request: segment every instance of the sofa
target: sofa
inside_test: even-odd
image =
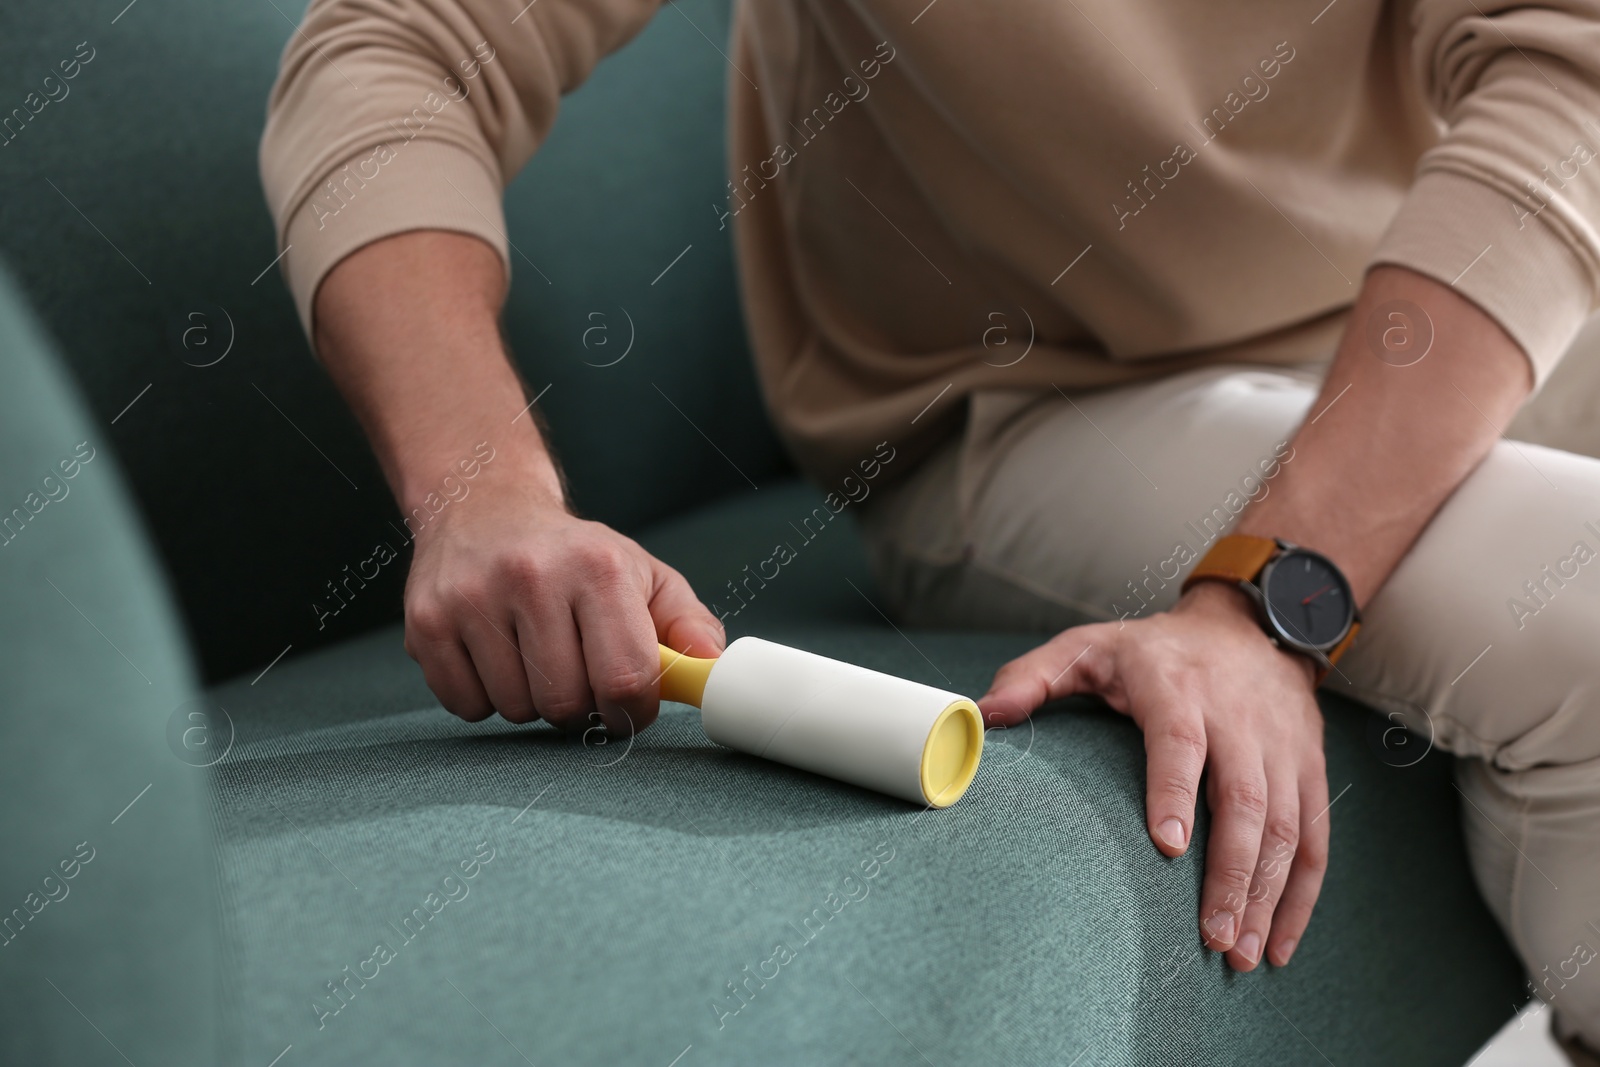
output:
[[[1132,724],[1086,699],[1052,704],[1021,727],[990,732],[976,782],[955,807],[931,811],[716,747],[681,704],[632,741],[449,717],[400,646],[406,534],[370,453],[306,345],[280,278],[254,155],[277,56],[304,4],[113,3],[25,6],[0,17],[0,603],[6,819],[0,822],[0,1061],[45,1064],[818,1064],[1462,1064],[1528,998],[1523,972],[1472,886],[1449,757],[1364,708],[1326,696],[1333,863],[1311,928],[1291,967],[1239,975],[1200,948],[1195,923],[1204,847],[1169,861],[1144,833],[1142,741]],[[727,235],[716,219],[723,179],[724,0],[680,0],[570,98],[549,142],[508,193],[510,236],[519,250],[505,332],[547,416],[579,510],[631,533],[713,600],[822,498],[795,475],[767,421],[749,365]],[[888,623],[849,509],[728,622],[730,637],[750,633],[972,695],[1041,634],[897,630]],[[399,555],[330,606],[329,593],[382,542]]]

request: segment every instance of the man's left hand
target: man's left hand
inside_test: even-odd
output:
[[[1207,947],[1224,952],[1235,970],[1251,971],[1264,954],[1277,967],[1287,963],[1304,932],[1320,890],[1328,855],[1329,827],[1322,716],[1314,697],[1314,663],[1304,656],[1277,648],[1261,629],[1243,592],[1223,584],[1205,581],[1194,588],[1170,611],[1139,620],[1076,626],[1001,668],[979,705],[986,722],[1003,726],[1021,722],[1048,699],[1092,693],[1135,721],[1144,733],[1147,758],[1146,827],[1157,848],[1170,857],[1185,853],[1191,838],[1202,771],[1206,772],[1206,797],[1212,818],[1200,912],[1201,935]]]

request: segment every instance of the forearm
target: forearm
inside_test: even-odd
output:
[[[557,469],[546,447],[517,373],[506,357],[498,328],[506,275],[497,251],[476,238],[445,231],[415,231],[375,242],[338,262],[316,293],[314,338],[330,374],[362,423],[402,509],[408,511],[440,488],[459,462],[485,440],[494,448],[493,463],[476,476],[471,506],[450,508],[418,538],[405,588],[405,646],[446,709],[472,722],[497,712],[516,724],[543,718],[564,729],[592,731],[598,723],[622,735],[649,725],[658,712],[659,640],[692,655],[715,656],[723,648],[723,629],[679,574],[618,532],[569,513]]]
[[[1444,501],[1487,453],[1532,388],[1530,365],[1518,346],[1493,319],[1447,286],[1401,267],[1379,266],[1369,273],[1321,392],[1291,443],[1294,451],[1267,493],[1243,513],[1236,532],[1287,539],[1330,556],[1350,580],[1358,605],[1373,597]],[[1380,329],[1427,329],[1427,322],[1392,319],[1381,306],[1401,299],[1423,310],[1434,332],[1431,347],[1420,361],[1404,367],[1382,358],[1369,346],[1369,323],[1381,317]]]
[[[487,440],[496,452],[496,468],[520,478],[526,487],[559,506],[563,498],[559,476],[526,401],[520,379],[505,355],[498,322],[506,286],[503,266],[497,253],[477,238],[441,231],[415,231],[376,241],[344,259],[327,275],[315,298],[315,343],[321,360],[365,430],[393,492],[403,510],[438,488],[439,481],[474,444]]]

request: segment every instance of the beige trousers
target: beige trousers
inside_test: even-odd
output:
[[[1600,329],[1591,329],[1514,428],[1586,454],[1504,439],[1452,496],[1365,611],[1365,628],[1326,685],[1382,711],[1456,756],[1464,829],[1479,887],[1525,963],[1535,990],[1554,1010],[1557,1030],[1600,1050],[1600,458]],[[991,393],[975,396],[967,431],[861,513],[884,593],[902,616],[919,625],[1050,629],[1147,614],[1171,606],[1179,592],[1178,544],[1200,553],[1248,498],[1261,498],[1293,457],[1286,445],[1315,397],[1323,367],[1272,369],[1218,366],[1132,386],[1080,395]]]

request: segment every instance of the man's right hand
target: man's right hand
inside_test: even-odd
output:
[[[318,353],[366,432],[403,512],[437,489],[456,460],[480,441],[495,449],[465,494],[419,528],[405,594],[405,645],[444,707],[471,722],[498,712],[514,723],[542,718],[561,728],[583,730],[599,724],[625,735],[647,726],[658,714],[659,641],[691,655],[716,656],[724,646],[722,625],[697,599],[682,576],[604,524],[576,518],[565,505],[560,479],[501,341],[497,320],[505,292],[504,266],[495,251],[476,238],[451,232],[414,231],[379,240],[340,260],[317,289],[314,329]]]
[[[611,732],[627,736],[653,722],[658,712],[659,642],[694,656],[715,657],[726,642],[722,625],[697,598],[683,577],[630,539],[600,523],[575,517],[558,502],[542,495],[527,472],[486,464],[468,496],[446,508],[418,537],[405,593],[405,646],[445,708],[470,723],[496,713],[517,724],[542,718],[562,729],[581,730],[600,722]]]

